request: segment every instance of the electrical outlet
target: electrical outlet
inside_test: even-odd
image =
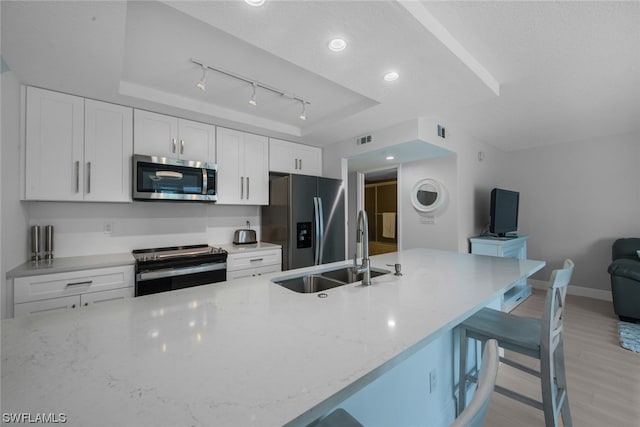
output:
[[[109,221],[105,221],[103,225],[103,233],[109,235],[111,235],[113,230],[113,222]]]
[[[436,370],[434,367],[429,373],[429,393],[432,394],[436,391],[437,387],[437,375]]]

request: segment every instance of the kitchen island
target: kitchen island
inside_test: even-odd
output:
[[[495,299],[521,279],[543,268],[543,261],[509,259],[425,249],[414,249],[371,257],[372,267],[391,269],[387,264],[402,263],[402,277],[389,274],[373,278],[371,287],[350,284],[325,291],[326,297],[297,293],[273,283],[270,279],[350,265],[349,261],[157,294],[69,311],[7,319],[2,321],[2,414],[64,414],[68,425],[205,426],[268,426],[308,424],[451,331],[461,321]]]

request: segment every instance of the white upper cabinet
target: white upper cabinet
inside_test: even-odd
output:
[[[136,154],[185,159],[189,160],[215,162],[215,127],[211,125],[137,109],[135,113],[134,134],[134,150]]]
[[[28,86],[26,96],[26,167],[25,196],[27,200],[83,200],[83,149],[84,127],[84,98],[35,88]]]
[[[84,200],[95,201],[112,201],[129,202],[131,198],[131,175],[132,167],[131,158],[133,151],[133,112],[132,108],[86,99],[85,104],[85,118],[84,157],[85,167]]]
[[[116,105],[90,100],[75,96],[31,87],[27,87],[26,103],[25,199],[32,200],[130,202],[130,178],[132,147],[132,109]]]
[[[289,173],[318,176],[322,176],[322,153],[320,148],[295,143],[272,138],[270,138],[269,149],[269,170],[275,172]]]
[[[269,178],[268,157],[268,138],[264,136],[218,127],[216,139],[217,162],[218,166],[217,175],[218,204],[265,205],[269,203],[269,195],[268,182]]]

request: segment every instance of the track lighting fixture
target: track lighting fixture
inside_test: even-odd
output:
[[[254,106],[258,105],[257,104],[256,99],[256,85],[255,81],[252,85],[253,90],[251,98],[248,103]]]
[[[201,64],[202,70],[202,76],[200,80],[197,84],[196,87],[203,91],[207,90],[206,89],[206,84],[205,80],[206,76],[206,66],[203,64]]]
[[[253,79],[232,72],[206,65],[202,62],[195,59],[191,59],[191,62],[201,67],[203,72],[202,77],[196,86],[205,92],[206,86],[205,79],[206,71],[211,70],[236,79],[252,85],[252,95],[248,103],[254,106],[257,106],[256,95],[257,88],[271,92],[296,102],[300,102],[302,106],[302,111],[299,116],[300,120],[306,120],[306,106],[312,104],[308,101],[287,91],[265,84]]]
[[[301,100],[302,107],[302,111],[299,117],[302,121],[306,120],[306,108],[305,101],[303,100]]]

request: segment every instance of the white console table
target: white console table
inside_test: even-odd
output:
[[[484,255],[520,259],[526,259],[527,255],[527,241],[530,237],[526,235],[520,235],[517,237],[507,237],[503,238],[499,237],[483,236],[470,238],[472,254]],[[510,312],[527,298],[531,293],[531,286],[527,284],[526,278],[523,278],[512,288],[503,295],[500,302],[500,309],[505,312]]]

